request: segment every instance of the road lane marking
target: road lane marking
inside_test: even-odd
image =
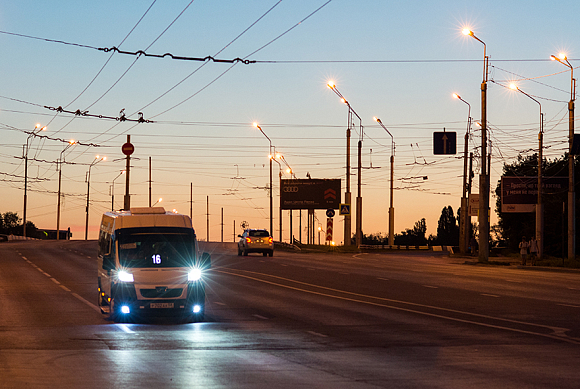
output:
[[[225,306],[227,304],[220,302],[214,302],[214,304],[221,305],[221,306]]]
[[[130,329],[127,324],[121,324],[119,323],[115,325],[125,332],[131,334],[136,333]]]
[[[377,279],[382,280],[388,281],[389,279],[377,277]]]
[[[49,274],[44,271],[39,267],[24,257],[22,255],[21,257],[40,272],[46,276],[52,281],[60,287],[66,291],[71,293],[73,296],[87,305],[98,312],[101,313],[100,308],[96,305],[90,302],[82,297],[76,293],[72,292],[71,290],[67,288]]]
[[[352,296],[352,297],[344,297],[282,284],[266,280],[243,274],[235,273],[230,269],[229,271],[216,269],[215,271],[221,273],[253,280],[259,282],[301,292],[347,301],[391,309],[441,319],[484,327],[503,330],[548,338],[567,342],[573,344],[580,344],[580,338],[569,337],[566,333],[570,330],[566,328],[551,326],[492,316],[417,303],[379,297],[355,293],[294,280],[282,277],[244,270],[236,270],[241,272],[273,278],[320,289]],[[508,327],[504,325],[497,325],[474,320],[477,319],[483,319],[499,321],[506,323],[522,325],[551,330],[553,334],[548,334],[534,331]],[[434,313],[422,311],[417,309],[407,308],[385,304],[384,302],[403,304],[412,307],[432,309],[440,312],[460,314],[466,316],[475,318],[471,320],[448,316],[442,313]],[[381,302],[365,301],[354,297],[372,299]],[[500,297],[493,295],[489,295],[495,297]]]
[[[497,298],[501,297],[498,295],[490,294],[486,294],[482,293],[481,296],[492,297]]]
[[[253,314],[252,316],[253,316],[260,319],[264,320],[268,320],[268,318],[257,314]]]
[[[566,304],[557,304],[557,305],[565,307],[567,307],[580,308],[580,306],[576,305]]]
[[[515,283],[522,283],[522,281],[515,280],[509,279],[505,279],[505,281]]]
[[[320,337],[326,338],[329,336],[313,331],[305,331],[308,333],[312,335]]]
[[[289,265],[283,264],[279,264],[282,266],[286,267]]]
[[[70,293],[76,298],[87,305],[95,310],[100,313],[101,312],[99,307],[96,305],[83,298],[83,297],[74,292]]]
[[[428,288],[434,289],[438,289],[438,287],[436,286],[426,285],[422,285],[423,287]]]

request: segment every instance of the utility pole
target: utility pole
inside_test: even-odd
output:
[[[190,218],[192,221],[193,224],[193,184],[191,181],[190,186]]]
[[[206,237],[206,241],[209,242],[209,231],[210,227],[209,214],[209,196],[207,196],[206,205],[206,212],[207,224]]]
[[[152,201],[151,203],[152,191],[152,185],[151,187],[152,179],[152,161],[150,156],[149,159],[149,207],[151,207]]]
[[[131,150],[131,152],[126,153],[126,180],[125,185],[124,206],[123,210],[130,210],[130,191],[129,187],[130,181],[130,156],[133,151]],[[130,135],[127,135],[127,139],[126,144],[131,145],[131,149],[132,147],[132,146],[130,142]]]

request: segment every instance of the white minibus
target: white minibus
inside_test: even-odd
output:
[[[199,254],[196,237],[191,220],[188,216],[166,211],[162,206],[149,208],[132,208],[127,211],[108,212],[102,215],[98,245],[98,304],[103,314],[113,321],[129,321],[146,314],[160,315],[175,314],[192,321],[203,321],[205,309],[205,273],[211,266],[211,259],[208,253]]]

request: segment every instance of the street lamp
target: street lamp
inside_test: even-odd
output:
[[[470,219],[468,215],[468,208],[467,189],[468,185],[467,180],[467,159],[469,135],[471,127],[471,107],[469,103],[463,99],[457,93],[453,93],[453,97],[463,102],[468,105],[468,113],[467,128],[464,140],[464,160],[463,183],[460,217],[460,239],[459,244],[461,253],[465,254],[467,251],[469,239],[469,231]]]
[[[510,89],[518,91],[528,97],[539,105],[540,113],[540,125],[538,137],[539,142],[538,163],[538,193],[536,209],[536,237],[538,248],[538,258],[542,260],[543,250],[543,226],[542,181],[542,169],[543,137],[543,114],[540,102],[522,90],[516,84],[510,84]]]
[[[270,176],[269,189],[270,211],[270,233],[273,234],[273,205],[272,170],[272,161],[273,157],[272,150],[272,144],[271,139],[267,136],[263,130],[258,124],[254,121],[253,126],[260,130],[261,133],[268,139],[269,143],[269,168]]]
[[[57,211],[57,215],[56,236],[56,240],[60,240],[60,219],[61,197],[61,177],[62,169],[63,155],[65,151],[76,143],[74,140],[70,140],[65,148],[61,152],[59,158],[57,162],[57,168],[59,172],[58,183],[58,192]]]
[[[162,202],[163,199],[161,197],[151,206],[153,207],[159,203]]]
[[[36,136],[40,132],[46,130],[46,126],[42,127],[38,124],[36,124],[35,129],[31,132],[30,132],[26,142],[25,153],[24,157],[25,161],[24,197],[23,218],[23,237],[26,237],[27,211],[27,181],[28,159],[29,142],[32,136]]]
[[[90,174],[92,166],[93,166],[100,162],[107,159],[105,158],[107,157],[100,157],[98,154],[89,166],[86,178],[87,186],[87,192],[86,213],[86,219],[85,236],[85,240],[89,239],[88,238],[88,230],[89,210],[89,204],[90,182]]]
[[[113,213],[114,209],[114,186],[115,180],[119,178],[122,175],[126,173],[125,169],[124,171],[123,169],[112,181],[111,191],[112,201],[111,205],[112,204],[111,210]]]
[[[574,124],[575,94],[576,80],[573,76],[573,67],[568,60],[566,54],[560,53],[561,54],[557,57],[552,54],[551,59],[557,61],[570,68],[571,72],[571,97],[568,104],[569,116],[569,152],[568,156],[569,162],[569,174],[568,197],[568,259],[571,260],[575,258],[576,245],[575,226],[575,213],[574,162],[574,155],[572,155],[572,150],[574,135]]]
[[[384,125],[380,119],[376,117],[372,118],[391,136],[392,140],[391,150],[390,165],[390,196],[389,219],[389,236],[388,241],[390,246],[394,246],[394,211],[393,200],[394,168],[394,160],[395,144],[393,135],[390,132]]]
[[[479,200],[479,262],[487,262],[489,257],[489,234],[490,230],[489,223],[489,178],[487,172],[486,154],[487,152],[487,90],[488,68],[489,58],[486,53],[486,44],[480,39],[469,29],[465,27],[463,34],[472,37],[483,44],[484,50],[483,79],[481,86],[481,127],[482,133],[481,156],[480,189]]]
[[[347,149],[347,191],[345,194],[345,202],[349,205],[351,201],[350,186],[350,135],[351,133],[350,128],[352,120],[352,113],[359,119],[358,163],[357,169],[358,181],[358,189],[356,201],[356,246],[360,247],[362,240],[362,200],[361,189],[362,151],[363,129],[361,117],[355,112],[350,104],[338,90],[334,82],[330,81],[327,85],[348,107]],[[350,245],[350,215],[345,215],[345,238],[344,236],[345,245]]]
[[[281,158],[280,154],[276,153],[275,156],[270,155],[270,167],[273,160],[275,162],[279,165],[279,182],[280,192],[279,215],[279,241],[282,242],[282,209],[281,202],[282,192],[281,194],[282,186],[282,170],[281,163],[277,160]],[[272,216],[272,181],[270,178],[270,186],[271,214]],[[271,216],[271,227],[270,233],[272,237],[274,236],[272,220]],[[272,177],[272,175],[269,176]]]

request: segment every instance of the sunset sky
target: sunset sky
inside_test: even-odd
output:
[[[169,2],[0,1],[0,199],[0,212],[23,212],[24,176],[23,146],[37,123],[48,128],[40,134],[48,138],[30,137],[27,218],[40,228],[56,229],[58,175],[56,162],[69,139],[81,142],[64,151],[61,228],[71,227],[74,239],[85,238],[86,172],[97,154],[108,158],[91,167],[90,238],[96,238],[101,214],[111,208],[111,183],[125,167],[121,146],[129,133],[135,150],[131,174],[132,206],[148,206],[148,162],[152,159],[152,198],[165,208],[189,215],[190,182],[193,186],[194,225],[200,238],[206,238],[206,200],[209,195],[210,240],[219,240],[223,207],[225,241],[241,231],[242,220],[257,228],[269,227],[268,166],[269,141],[251,124],[257,121],[299,178],[341,178],[344,193],[347,108],[326,85],[331,79],[361,118],[364,128],[362,161],[363,233],[388,233],[390,137],[372,118],[379,117],[395,139],[395,231],[399,233],[425,217],[429,234],[435,234],[442,208],[450,204],[456,212],[460,204],[463,167],[462,155],[433,155],[433,131],[457,131],[457,149],[462,152],[469,107],[451,96],[455,92],[471,105],[471,117],[480,120],[480,86],[483,70],[483,45],[460,31],[467,26],[486,44],[490,62],[488,112],[492,157],[491,180],[493,194],[504,164],[538,151],[539,105],[507,85],[512,82],[539,101],[545,116],[544,156],[558,158],[568,149],[567,102],[570,98],[570,70],[549,57],[565,51],[572,66],[580,66],[578,23],[579,1],[498,1],[476,2],[443,1],[291,0],[277,1],[176,0]],[[97,49],[114,47],[126,51],[200,58],[246,59],[257,63],[192,61],[129,55]],[[482,133],[474,124],[468,148],[478,156]],[[278,226],[278,165],[274,163],[274,225]],[[124,182],[122,177],[115,180],[115,208],[122,208]],[[123,111],[128,119],[138,119],[138,111],[153,124],[113,120]],[[357,119],[352,141],[352,166],[356,168],[356,143],[360,136]],[[335,217],[335,241],[342,242],[343,217]],[[79,116],[50,109],[60,107],[67,111],[87,111],[91,116]],[[284,240],[288,240],[288,211],[284,211]],[[356,170],[352,171],[351,192],[356,195]],[[327,219],[322,210],[316,216],[323,226]],[[298,238],[298,215],[295,211],[294,234]],[[477,177],[479,160],[473,165]],[[498,220],[492,211],[492,226]]]

